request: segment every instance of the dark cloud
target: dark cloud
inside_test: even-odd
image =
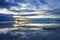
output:
[[[31,3],[31,5],[33,5],[37,6],[41,4],[37,2],[39,1],[39,2],[43,3],[47,3],[45,1],[41,0],[40,1],[38,0],[32,0],[34,1],[30,0],[25,1],[27,0],[7,0],[9,1],[5,0],[0,0],[0,8],[6,8],[12,6],[17,6],[19,1],[19,3]]]
[[[16,6],[17,5],[16,1],[14,4],[13,1],[8,1],[8,2],[5,0],[0,0],[0,8],[8,8],[12,6]]]
[[[59,2],[56,0],[55,2],[54,0],[48,1],[48,0],[0,0],[0,8],[5,8],[10,10],[11,6],[16,6],[16,7],[20,7],[20,5],[21,3],[26,3],[29,4],[29,7],[35,6],[34,7],[36,7],[37,9],[39,9],[39,7],[43,6],[43,5],[48,5],[51,9],[53,9],[57,11],[58,6],[59,7],[60,0]],[[17,11],[18,12],[18,10],[12,10],[12,11]],[[48,11],[50,11],[49,9]],[[42,8],[42,9],[44,9]],[[21,11],[19,10],[19,11]],[[18,3],[19,3],[19,4]],[[30,3],[30,4],[29,3]],[[59,10],[59,9],[58,10]]]

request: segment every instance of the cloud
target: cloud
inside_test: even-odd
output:
[[[50,10],[50,9],[46,3],[45,1],[41,0],[32,0],[34,1],[30,0],[22,0],[24,1],[20,0],[16,1],[18,0],[9,0],[3,1],[5,0],[0,0],[0,8],[5,8],[10,10],[10,11],[14,10],[12,11],[17,11],[21,10],[19,11],[23,10],[21,11],[26,10],[33,10],[31,11],[36,10],[37,11],[38,10],[42,10],[40,9],[46,10]]]
[[[32,0],[34,1],[30,0],[17,0],[19,1],[15,0],[7,0],[3,1],[5,0],[0,0],[0,10],[2,8],[3,9],[4,8],[10,11],[17,12],[26,11],[30,12],[28,11],[32,12],[30,11],[39,11],[44,10],[49,11],[56,10],[58,8],[59,10],[59,6],[60,2],[59,4],[60,0],[59,2],[56,0],[57,1],[52,0],[48,1],[49,0]]]

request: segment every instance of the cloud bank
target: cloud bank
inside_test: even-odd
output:
[[[49,11],[50,10],[54,10],[60,7],[60,5],[59,7],[60,1],[58,0],[7,0],[3,1],[5,0],[0,0],[0,8],[3,8],[1,9],[6,8],[7,10],[14,11],[19,11],[23,10],[21,11],[28,10],[33,10],[31,11],[36,10],[36,11],[39,10],[45,10]]]

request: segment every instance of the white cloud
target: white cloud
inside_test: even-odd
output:
[[[44,10],[48,10],[46,11],[50,10],[54,10],[46,4],[45,5],[41,5],[40,8],[40,9]]]

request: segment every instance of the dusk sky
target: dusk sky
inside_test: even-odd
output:
[[[8,9],[11,10],[15,9],[13,10],[18,10],[19,9],[20,10],[24,8],[25,9],[34,8],[35,9],[39,8],[38,9],[50,10],[54,10],[58,8],[60,8],[59,3],[60,5],[60,0],[0,0],[0,8],[3,8],[1,9],[6,8],[8,11]],[[11,8],[12,8],[13,9],[11,9]]]
[[[60,40],[60,0],[0,0],[0,40]]]

